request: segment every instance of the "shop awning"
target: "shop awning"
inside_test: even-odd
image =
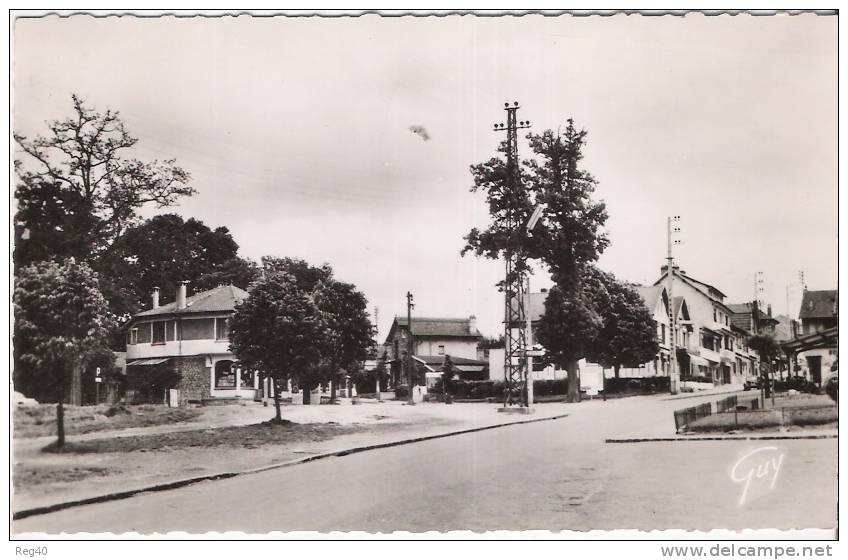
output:
[[[700,356],[689,354],[690,360],[690,364],[694,365],[703,366],[709,366],[709,362],[707,360]]]
[[[134,360],[125,364],[128,366],[148,366],[161,364],[168,361],[170,358],[153,358],[151,359],[144,359]]]

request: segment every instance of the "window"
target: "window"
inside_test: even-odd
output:
[[[223,318],[218,318],[215,320],[216,326],[216,340],[225,340],[229,339],[229,319]]]
[[[236,384],[235,369],[231,360],[220,360],[215,365],[215,389],[236,389]]]
[[[717,312],[714,308],[713,313],[713,321],[716,322],[717,322]]]
[[[137,327],[137,343],[142,343],[142,344],[151,342],[151,323],[140,323]]]
[[[176,340],[176,335],[175,337],[177,321],[167,321],[165,324],[165,341],[172,341]]]
[[[661,340],[664,344],[666,341],[666,326],[665,324],[661,324]]]
[[[165,328],[166,322],[162,321],[157,321],[152,323],[152,344],[156,345],[165,343]]]
[[[438,355],[444,355],[445,353],[445,346],[443,345],[439,345],[438,348]]]
[[[179,335],[181,340],[207,340],[214,339],[215,336],[214,319],[183,319],[181,322]]]
[[[129,339],[128,343],[132,345],[134,345],[138,343],[138,328],[132,328],[129,333]]]

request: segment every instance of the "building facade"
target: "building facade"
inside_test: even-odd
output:
[[[222,286],[187,297],[186,283],[181,283],[175,302],[160,306],[158,288],[152,294],[152,307],[135,315],[126,326],[126,344],[127,398],[132,401],[162,402],[173,398],[172,388],[177,390],[180,403],[227,397],[254,398],[259,385],[258,374],[238,366],[235,356],[229,350],[229,321],[237,304],[247,297],[247,292],[232,285]]]
[[[425,385],[428,373],[434,373],[440,370],[439,364],[443,363],[445,356],[450,356],[460,371],[477,372],[488,366],[487,362],[478,360],[478,344],[483,338],[476,326],[476,318],[472,316],[467,318],[442,318],[412,317],[412,348],[416,371],[417,384]],[[384,348],[388,359],[392,386],[396,386],[407,382],[406,359],[410,333],[409,324],[406,317],[395,317],[384,344]]]
[[[801,330],[800,337],[809,337],[813,335],[838,331],[838,290],[818,290],[816,291],[804,291],[799,316]],[[799,353],[798,359],[808,379],[820,386],[830,375],[838,359],[838,346],[835,336],[829,336],[830,342],[818,348],[812,349]]]

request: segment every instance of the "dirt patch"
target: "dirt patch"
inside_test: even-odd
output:
[[[121,473],[117,469],[104,467],[90,466],[72,466],[39,465],[26,467],[16,467],[13,472],[13,483],[16,490],[26,487],[31,487],[36,485],[75,482],[94,477],[103,477]]]
[[[230,447],[250,449],[265,446],[294,443],[322,441],[345,434],[368,430],[368,426],[358,425],[343,426],[334,423],[320,424],[298,424],[290,422],[279,424],[268,422],[250,425],[192,430],[168,433],[130,436],[91,440],[83,442],[68,442],[63,448],[56,448],[54,444],[49,445],[42,450],[51,453],[67,453],[71,454],[144,452],[153,451],[164,452],[195,447],[203,448]]]
[[[188,422],[196,419],[202,414],[199,409],[172,408],[162,405],[99,405],[95,406],[65,406],[65,429],[67,435],[84,434],[93,432]],[[35,437],[56,435],[56,405],[42,404],[35,406],[20,406],[15,408],[13,414],[14,437]]]

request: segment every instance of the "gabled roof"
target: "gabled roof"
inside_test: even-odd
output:
[[[472,323],[472,318],[439,318],[417,317],[412,316],[412,331],[415,337],[439,337],[462,338],[482,338],[482,335]],[[402,327],[407,329],[408,323],[406,317],[396,317],[386,340],[391,340],[397,328]]]
[[[838,290],[821,290],[817,291],[808,291],[804,292],[799,315],[799,319],[824,318],[836,317],[838,312]]]
[[[227,285],[217,287],[210,290],[198,293],[186,298],[186,307],[182,309],[177,309],[177,303],[173,302],[154,309],[145,310],[135,315],[136,318],[154,316],[174,314],[202,313],[226,311],[234,311],[235,305],[243,300],[248,296],[248,292],[235,286]]]
[[[753,303],[747,302],[738,304],[727,304],[727,306],[732,312],[730,318],[731,324],[739,328],[749,331],[753,331],[753,325],[752,321],[753,311]],[[761,326],[771,325],[773,326],[778,324],[778,320],[766,314],[762,309],[757,308],[757,316]]]
[[[659,300],[662,296],[665,290],[664,286],[660,285],[646,286],[638,285],[633,287],[645,302],[647,308],[652,312],[654,311]]]
[[[682,309],[682,314],[685,320],[690,320],[689,310],[684,297],[682,296],[677,296],[673,298],[673,310],[675,318],[681,314],[681,307]]]
[[[698,280],[675,268],[675,276],[682,279],[684,281],[710,297],[716,299],[723,299],[726,295],[714,286],[702,281]],[[658,285],[665,281],[667,275],[667,271],[663,271],[659,279],[653,285]]]

